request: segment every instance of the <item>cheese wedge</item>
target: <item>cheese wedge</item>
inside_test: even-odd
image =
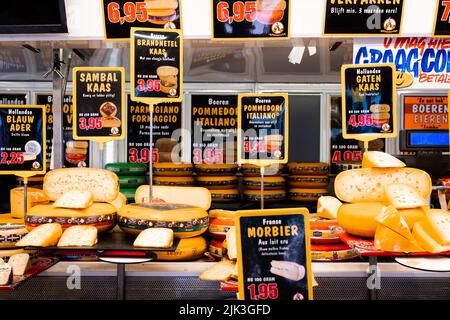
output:
[[[393,156],[389,154],[383,152],[377,151],[367,151],[363,154],[362,167],[365,168],[401,168],[407,165]]]
[[[318,199],[317,208],[317,216],[321,218],[334,220],[338,218],[337,217],[338,210],[342,204],[343,203],[336,198],[331,196],[323,196]]]
[[[424,229],[435,241],[441,245],[445,246],[450,245],[450,213],[447,211],[436,209],[432,209],[427,212],[424,219],[420,221],[421,225]]]
[[[65,193],[55,201],[53,205],[56,207],[61,208],[79,209],[83,209],[87,208],[93,204],[93,193],[89,191],[72,190]]]
[[[2,265],[0,265],[0,286],[8,285],[11,283],[12,279],[12,269],[10,265],[6,264]]]
[[[10,190],[10,194],[11,214],[13,218],[17,218],[22,219],[24,218],[24,187],[19,187]],[[41,204],[45,204],[49,202],[49,201],[43,190],[35,188],[27,187],[27,211],[31,209],[34,206]]]
[[[170,248],[173,244],[174,233],[172,229],[164,228],[150,228],[141,232],[138,236],[134,242],[133,247],[155,248]]]
[[[201,236],[196,236],[198,237],[180,239],[177,247],[175,251],[155,251],[156,256],[158,261],[189,261],[198,259],[202,257],[207,250],[207,243],[205,239]]]
[[[222,260],[203,272],[204,273],[200,274],[199,279],[205,281],[226,281],[230,280],[233,274],[235,273],[234,270],[236,262],[228,260]]]
[[[232,260],[236,260],[237,258],[237,252],[236,233],[236,228],[231,226],[226,235],[227,247],[227,254],[229,259]]]
[[[382,212],[376,219],[379,223],[404,238],[409,242],[414,243],[415,241],[412,235],[409,227],[403,218],[393,206],[390,206],[383,208]]]
[[[31,267],[31,260],[29,254],[25,253],[22,253],[11,256],[8,262],[8,263],[12,268],[12,272],[14,276],[23,276]]]
[[[117,211],[121,208],[127,204],[127,198],[121,193],[119,193],[115,200],[111,201],[108,201],[108,203],[113,205],[116,209]]]
[[[398,213],[400,214],[407,224],[410,230],[412,230],[415,223],[423,219],[428,209],[427,207],[422,207],[424,208],[401,209],[397,209]]]
[[[424,171],[412,168],[365,168],[361,169],[355,169],[342,172],[336,176],[335,183],[335,191],[336,195],[341,201],[350,203],[363,202],[386,202],[385,186],[394,183],[402,183],[412,186],[417,189],[422,198],[427,198],[431,195],[432,187],[431,177]]]
[[[421,222],[417,222],[414,226],[413,228],[413,232],[412,233],[414,238],[420,247],[424,248],[427,251],[431,253],[438,253],[450,251],[450,246],[443,246],[438,243],[432,236],[427,233],[426,229],[422,226]]]
[[[385,206],[379,202],[369,202],[363,203],[344,204],[339,208],[337,217],[338,223],[347,233],[361,237],[374,238],[378,225],[376,217],[382,213]]]
[[[90,247],[94,246],[97,242],[97,238],[98,232],[97,228],[93,226],[73,226],[66,229],[62,235],[57,245],[59,247]]]
[[[45,224],[41,225],[34,229],[22,238],[15,246],[21,247],[25,247],[29,246],[34,247],[46,247],[55,246],[60,238],[62,234],[62,228],[60,224],[54,223]]]
[[[153,197],[161,199],[168,203],[177,203],[189,205],[199,207],[208,210],[211,205],[211,194],[208,189],[200,187],[183,187],[161,186],[153,186]],[[135,203],[147,203],[149,200],[149,185],[145,185],[140,187],[136,190],[135,199]]]
[[[398,209],[418,208],[419,207],[427,206],[428,204],[420,194],[417,189],[412,186],[405,184],[399,183],[394,184],[390,184],[385,187],[385,192],[388,203]]]
[[[390,252],[403,252],[408,253],[419,252],[423,252],[427,251],[417,245],[416,241],[411,242],[404,237],[383,225],[379,225],[377,229],[375,234],[374,245],[377,250],[385,251]]]

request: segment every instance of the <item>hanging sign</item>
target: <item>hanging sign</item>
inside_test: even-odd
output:
[[[326,0],[326,5],[325,10],[324,35],[345,36],[378,36],[383,35],[398,36],[401,32],[401,28],[404,0],[370,0],[372,1],[358,0],[347,1],[341,0]]]
[[[46,123],[44,107],[40,106],[25,105],[21,106],[9,105],[0,105],[0,174],[12,174],[23,177],[28,177],[39,174],[44,174],[46,170],[46,138],[45,129]]]
[[[212,27],[214,40],[249,40],[268,39],[272,40],[289,39],[290,33],[290,0],[261,0],[253,1],[221,0],[212,0]]]
[[[307,209],[303,208],[288,209],[238,211],[236,219],[236,235],[238,258],[239,300],[261,300],[265,301],[276,300],[313,300],[311,260],[311,252],[309,234],[309,214]]]
[[[159,102],[178,102],[182,101],[183,68],[183,43],[181,31],[177,30],[166,31],[168,30],[132,28],[131,51],[131,99],[134,101],[140,101],[155,104]]]
[[[238,97],[238,163],[264,164],[287,163],[288,159],[288,94],[245,94]]]
[[[131,0],[103,0],[104,32],[106,40],[130,40],[130,29],[133,27],[150,28],[181,29],[181,1],[177,0]]]
[[[396,86],[395,84],[396,74],[394,65],[386,64],[378,64],[376,65],[347,65],[342,67],[342,97],[344,97],[342,103],[342,125],[343,137],[346,139],[352,138],[363,141],[368,141],[380,138],[391,138],[397,136],[396,107]]]
[[[116,140],[124,140],[125,107],[125,68],[81,67],[73,68],[73,82],[74,86],[73,91],[74,95],[73,108],[74,121],[73,130],[73,136],[75,140],[89,140],[96,141],[100,143]]]
[[[149,163],[150,159],[153,158],[153,163],[160,162],[179,162],[179,150],[177,148],[182,127],[182,106],[181,102],[161,103],[154,106],[152,110],[150,105],[139,102],[134,102],[128,95],[127,132],[127,152],[128,162],[133,163]],[[152,139],[153,147],[153,156],[150,155],[150,111],[153,111],[153,135]]]
[[[191,117],[192,139],[192,163],[199,164],[205,163],[210,164],[235,163],[237,126],[237,117],[238,109],[237,105],[238,95],[192,95],[191,100]]]

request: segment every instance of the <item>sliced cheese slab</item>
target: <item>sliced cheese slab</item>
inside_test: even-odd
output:
[[[229,259],[232,260],[236,260],[237,258],[237,252],[236,233],[236,228],[231,226],[226,235],[227,247],[227,254]]]
[[[424,248],[427,251],[431,253],[438,253],[450,251],[450,246],[443,246],[438,243],[431,235],[427,233],[426,229],[422,226],[421,222],[417,222],[414,226],[413,228],[413,232],[412,233],[414,238],[420,247]]]
[[[425,250],[420,247],[416,244],[416,241],[412,242],[409,241],[405,238],[392,230],[388,228],[383,225],[379,225],[376,231],[374,242],[375,248],[382,251],[391,252],[403,252],[407,253],[420,252],[425,252]]]
[[[404,238],[409,242],[414,243],[415,241],[412,235],[409,227],[403,218],[393,206],[390,206],[383,208],[382,213],[376,217],[377,222]]]
[[[362,167],[365,168],[401,168],[407,165],[393,156],[389,154],[383,152],[377,151],[368,151],[363,154]]]
[[[109,204],[111,204],[118,210],[122,207],[127,204],[127,198],[121,193],[119,193],[115,200],[111,201],[108,201]]]
[[[338,174],[335,180],[335,191],[336,195],[341,201],[350,203],[363,202],[382,202],[386,201],[385,186],[390,184],[401,183],[409,185],[415,188],[424,199],[431,195],[432,187],[431,177],[424,171],[412,168],[364,168],[345,171]]]
[[[90,226],[72,226],[65,230],[60,239],[57,245],[59,247],[91,247],[97,243],[97,237],[98,231],[96,227]]]
[[[424,219],[421,221],[421,225],[424,229],[435,241],[441,245],[445,246],[450,245],[450,213],[447,211],[436,209],[432,209],[427,212]]]
[[[53,206],[60,208],[83,209],[87,208],[93,204],[93,193],[89,191],[72,190],[65,193],[54,202]]]
[[[198,259],[202,257],[207,250],[207,243],[205,239],[201,236],[196,236],[198,237],[180,239],[177,247],[175,251],[154,251],[157,256],[157,260],[162,261],[189,261]]]
[[[323,196],[318,199],[317,208],[317,216],[321,218],[334,220],[338,218],[337,217],[338,210],[342,204],[343,203],[336,198],[331,196]]]
[[[133,247],[155,248],[170,248],[173,243],[174,234],[172,229],[166,228],[150,228],[141,232],[138,236],[134,242]]]
[[[12,269],[10,265],[6,264],[2,265],[0,265],[0,286],[9,285],[12,280]]]
[[[417,189],[412,186],[406,184],[400,183],[390,184],[385,187],[385,192],[387,200],[390,204],[396,208],[401,209],[417,208],[420,207],[427,206],[428,204],[420,194]]]
[[[95,202],[105,202],[114,200],[116,198],[119,191],[119,186],[117,174],[107,170],[90,168],[66,168],[64,169],[58,169],[50,171],[45,175],[43,189],[50,200],[55,201],[65,193],[72,190],[83,190],[93,192],[93,197]]]
[[[168,203],[178,203],[200,207],[206,210],[210,209],[211,203],[211,194],[209,190],[205,188],[199,187],[183,187],[161,186],[153,186],[153,197],[161,199]],[[136,192],[135,199],[135,203],[147,203],[149,200],[149,185],[145,185],[139,187]]]
[[[400,214],[407,224],[410,229],[411,230],[412,230],[415,223],[421,220],[425,217],[426,212],[429,210],[426,206],[422,208],[402,209],[397,210],[399,214]]]
[[[232,276],[235,272],[234,270],[236,262],[228,260],[222,260],[203,272],[204,273],[200,274],[199,279],[205,281],[226,281],[230,280]]]
[[[29,254],[25,253],[19,253],[21,254],[16,254],[10,257],[8,263],[12,268],[12,272],[14,276],[23,276],[31,267],[31,259]]]
[[[24,219],[24,187],[19,187],[10,190],[10,194],[11,214],[13,218],[19,218]],[[43,190],[35,188],[27,187],[27,211],[35,205],[44,204],[48,203],[48,199]]]
[[[378,216],[382,213],[385,206],[379,202],[369,202],[363,203],[344,204],[339,208],[337,217],[338,223],[344,230],[350,234],[362,237],[373,238],[377,229],[378,225],[376,218]]]
[[[45,224],[38,227],[34,229],[21,239],[15,246],[24,247],[30,246],[33,247],[46,247],[55,246],[60,238],[62,234],[62,228],[60,224],[54,223]]]

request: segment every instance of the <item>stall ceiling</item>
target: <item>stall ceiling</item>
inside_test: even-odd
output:
[[[184,76],[185,82],[264,83],[280,82],[291,83],[340,83],[339,71],[342,64],[352,63],[352,40],[327,39],[316,40],[310,39],[303,39],[300,43],[297,38],[295,41],[278,41],[235,43],[229,43],[194,40],[185,41],[185,51]],[[127,42],[109,43],[98,41],[89,42],[63,42],[50,45],[46,42],[28,43],[9,43],[5,45],[0,45],[0,81],[52,81],[43,78],[43,74],[50,69],[53,63],[53,48],[63,48],[65,63],[72,56],[70,67],[81,66],[123,66],[129,71],[129,50]],[[289,63],[289,57],[294,46],[305,48],[303,55],[299,54],[296,58],[301,58],[301,62],[297,64]],[[84,61],[75,53],[73,49],[84,57]],[[22,45],[30,45],[27,49]],[[32,50],[37,49],[38,53]]]

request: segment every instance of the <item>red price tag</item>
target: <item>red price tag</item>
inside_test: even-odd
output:
[[[366,126],[369,127],[373,126],[373,119],[371,114],[368,114],[366,115],[361,114],[357,116],[355,115],[350,116],[349,120],[349,124],[353,127],[357,128]]]
[[[138,79],[137,82],[137,90],[141,92],[160,92],[161,90],[161,80],[150,80]]]
[[[231,8],[227,2],[222,1],[217,4],[217,20],[222,23],[227,23],[231,24],[235,22],[239,23],[244,21],[250,22],[254,22],[256,19],[256,1],[236,1]]]
[[[279,293],[277,285],[277,283],[261,283],[257,285],[253,284],[249,285],[247,288],[250,292],[250,299],[253,300],[268,300],[266,299],[274,300],[278,298],[279,297]]]
[[[344,161],[346,162],[357,161],[361,161],[361,151],[343,151],[345,152],[339,151],[335,151],[333,154],[332,159],[332,163],[340,163]]]
[[[135,148],[131,148],[129,151],[129,156],[128,158],[130,163],[149,163],[150,159],[150,152],[149,148],[144,148],[139,151],[139,150]],[[154,148],[152,154],[152,159],[153,163],[157,163],[159,160],[159,154],[158,149]]]
[[[103,127],[103,122],[102,118],[90,118],[83,117],[79,118],[79,126],[80,130],[87,130],[102,129]]]
[[[265,141],[255,141],[251,142],[249,141],[245,141],[244,144],[244,152],[248,152],[246,153],[253,152],[266,152],[267,150],[267,146]]]
[[[148,21],[148,13],[145,2],[127,2],[123,4],[123,8],[118,2],[110,2],[107,7],[107,13],[109,22],[114,23],[118,23],[122,24],[127,23],[133,23],[137,21],[143,23]]]
[[[9,152],[11,153],[6,152],[2,152],[0,156],[1,156],[0,163],[3,165],[24,164],[24,157],[23,152]]]
[[[193,160],[194,164],[198,164],[207,163],[207,164],[222,163],[223,159],[223,154],[221,150],[215,149],[205,149],[203,153],[201,148],[195,148],[193,151]]]

